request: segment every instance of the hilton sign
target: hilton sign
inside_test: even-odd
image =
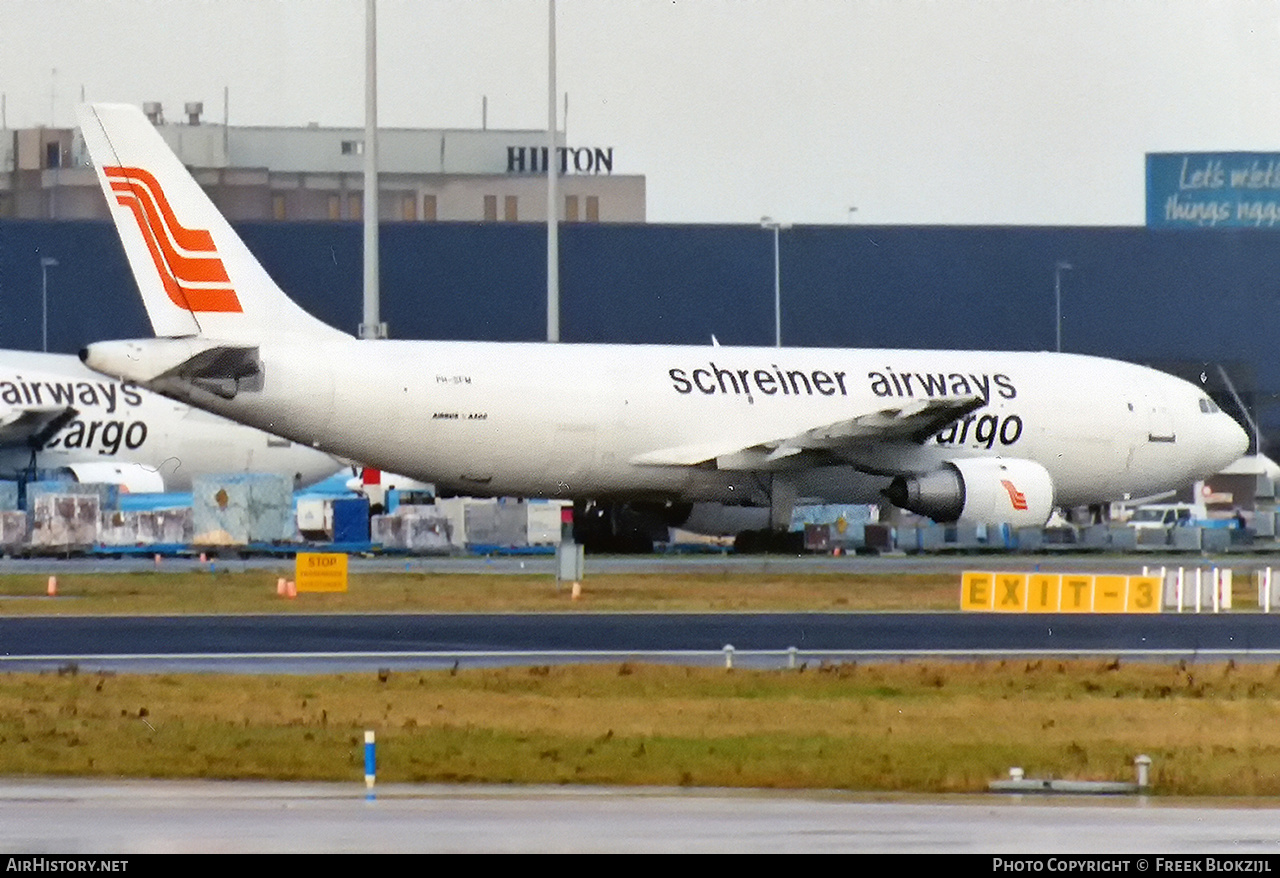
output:
[[[611,174],[613,162],[613,148],[567,147],[557,147],[556,151],[559,157],[559,173],[563,175],[571,172],[585,174]],[[529,147],[507,146],[508,167],[507,173],[545,173],[548,165],[548,147]]]

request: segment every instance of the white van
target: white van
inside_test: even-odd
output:
[[[1203,505],[1187,503],[1173,503],[1171,504],[1148,504],[1135,508],[1132,516],[1128,522],[1129,526],[1138,529],[1147,529],[1166,528],[1198,525],[1207,519],[1207,511]]]

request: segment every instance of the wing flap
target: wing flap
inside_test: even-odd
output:
[[[814,427],[786,437],[772,437],[757,441],[734,439],[685,445],[643,453],[629,459],[635,465],[696,466],[713,463],[720,469],[767,469],[781,461],[806,453],[825,453],[843,457],[842,452],[854,452],[870,443],[920,443],[949,424],[986,404],[986,399],[979,395],[909,400],[904,405],[879,409],[859,416]]]
[[[794,444],[806,449],[839,447],[842,443],[861,440],[922,442],[949,424],[986,404],[985,397],[976,396],[935,398],[910,401],[904,406],[881,409],[864,415],[805,431],[785,441],[788,446]]]

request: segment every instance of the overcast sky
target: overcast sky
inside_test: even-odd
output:
[[[568,97],[569,144],[614,147],[614,172],[647,177],[649,221],[755,223],[765,214],[792,223],[899,223],[1139,225],[1144,221],[1144,152],[1280,150],[1280,0],[758,0],[558,0],[558,86]],[[90,101],[162,102],[172,122],[186,101],[203,100],[208,121],[222,121],[224,88],[228,88],[231,124],[363,125],[363,0],[0,0],[0,86],[8,126],[70,125],[82,91]],[[537,128],[547,124],[547,0],[378,0],[380,115],[383,126],[479,128],[485,95],[490,127]]]

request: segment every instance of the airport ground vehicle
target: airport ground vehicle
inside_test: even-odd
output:
[[[1185,503],[1169,503],[1167,504],[1147,504],[1135,508],[1133,514],[1127,523],[1131,527],[1139,529],[1165,528],[1201,524],[1208,520],[1207,512],[1204,506]]]

